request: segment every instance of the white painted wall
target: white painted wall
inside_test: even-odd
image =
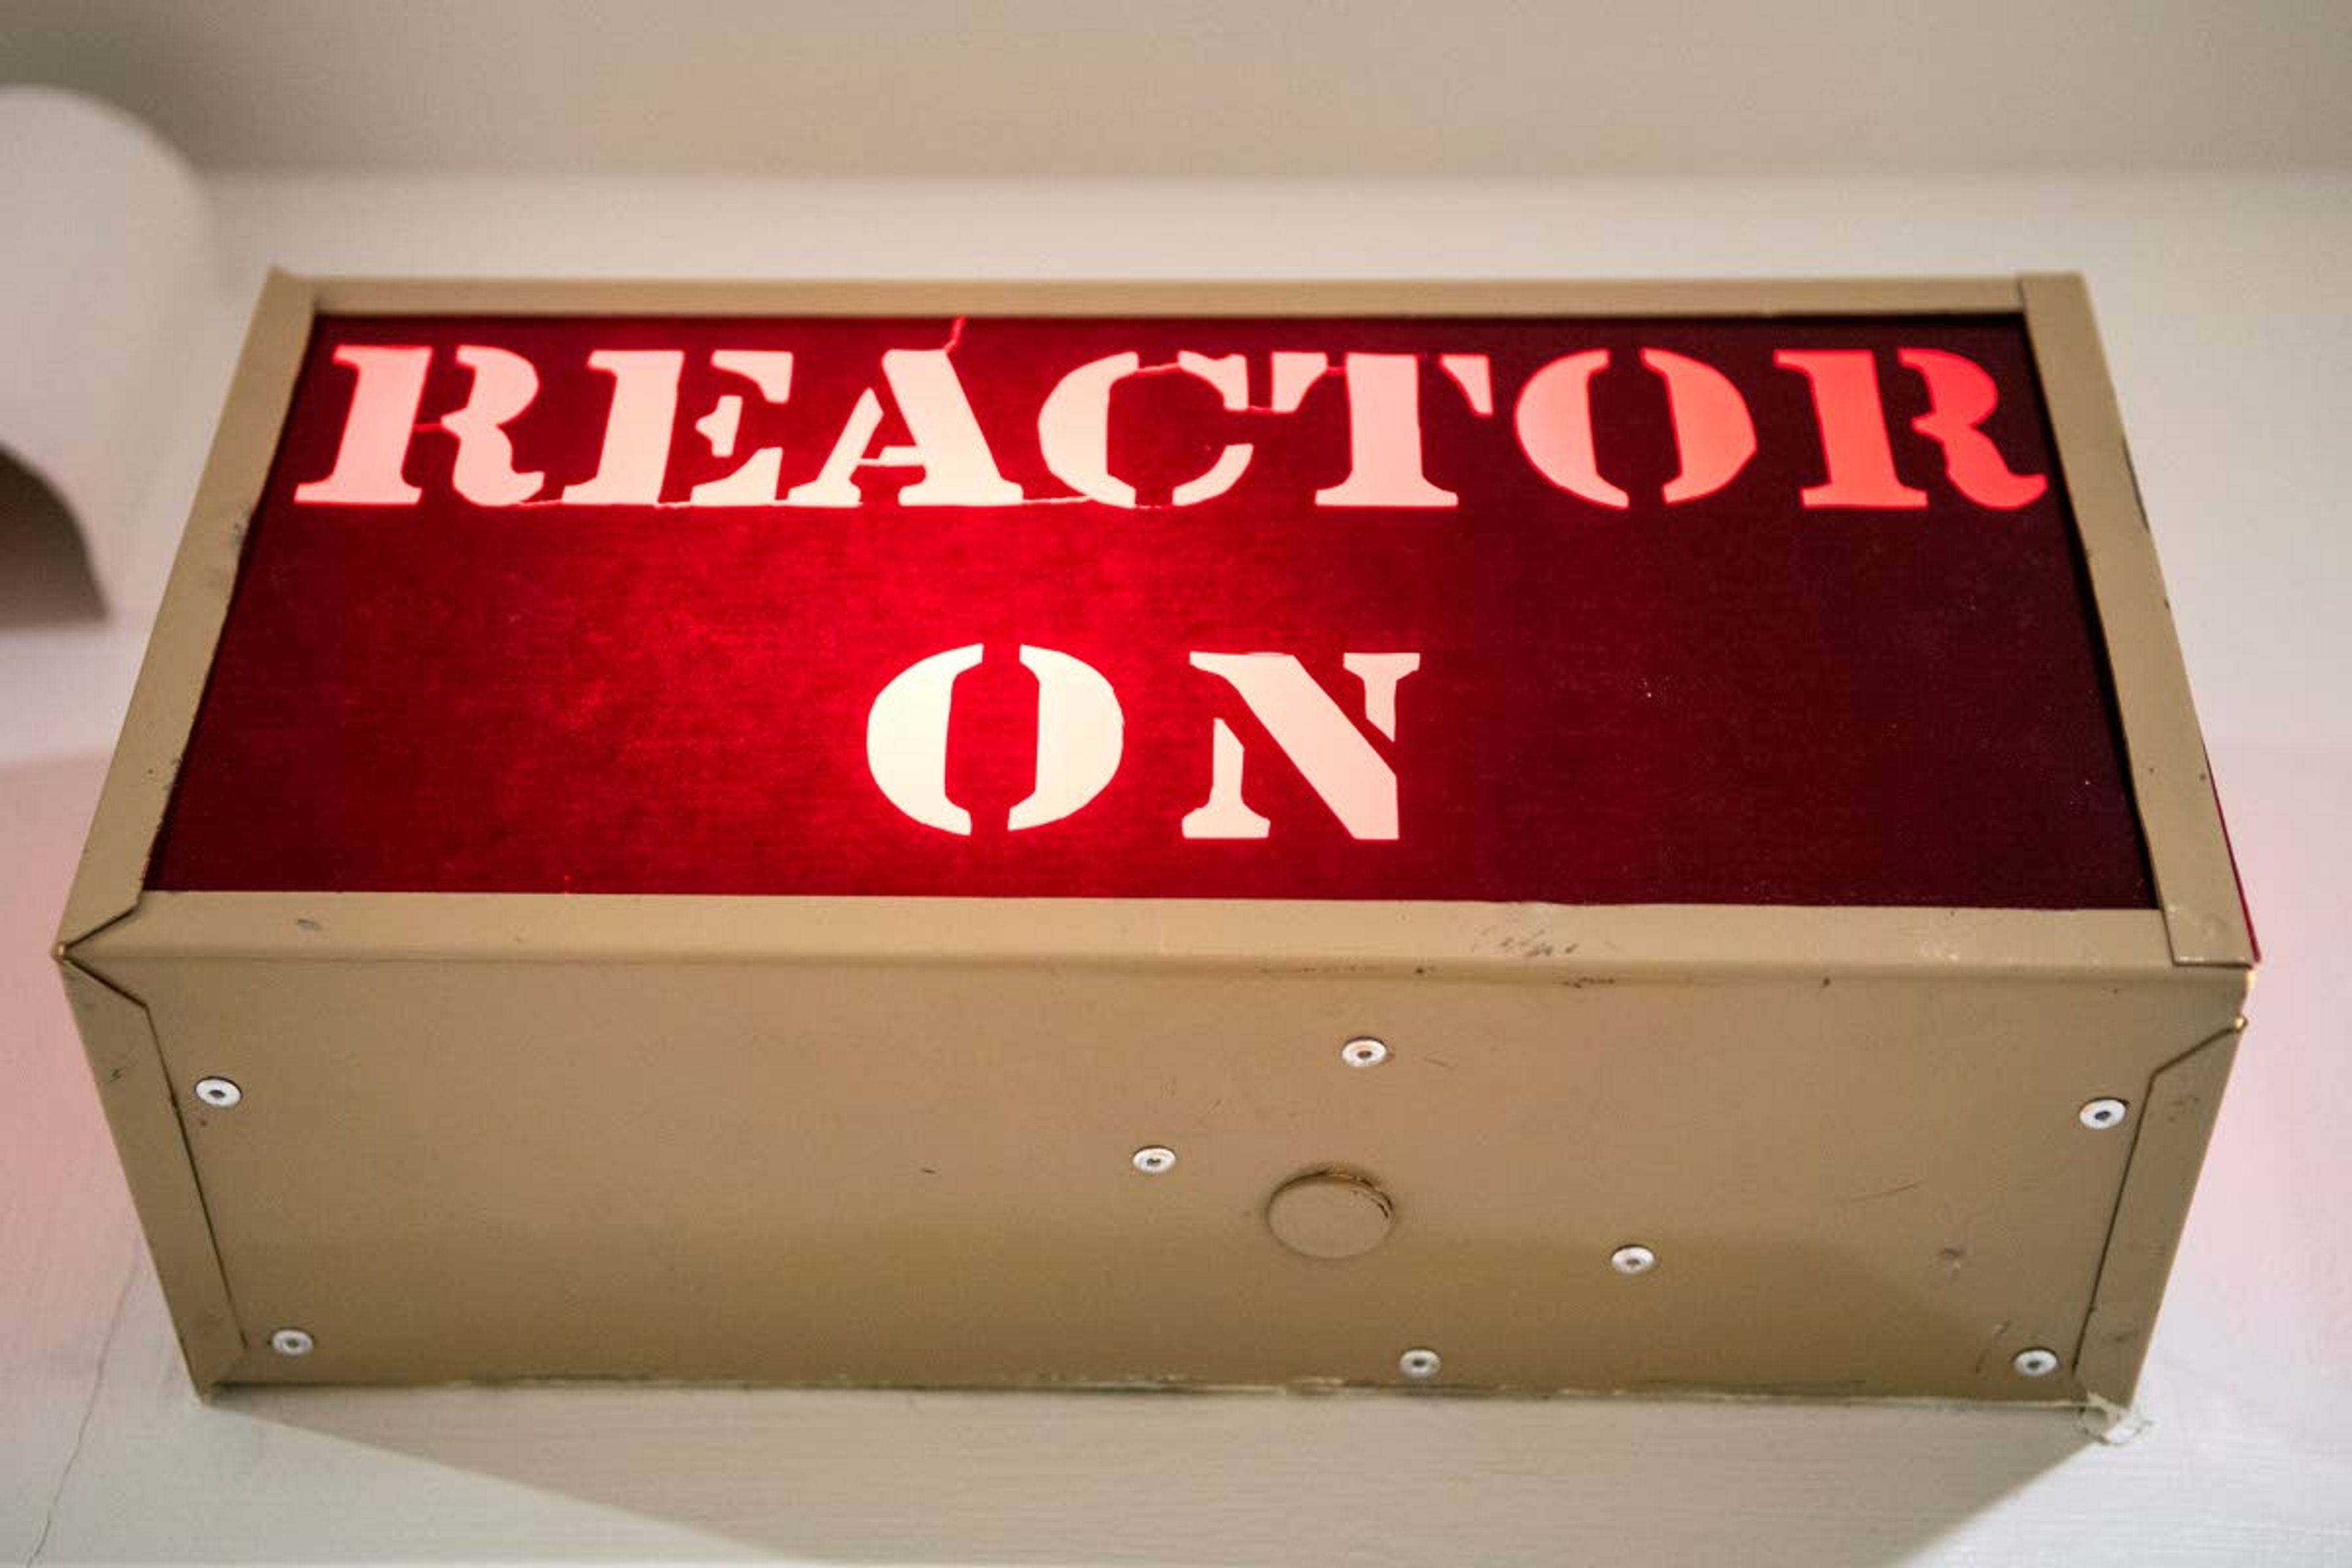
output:
[[[134,108],[202,166],[278,170],[901,176],[1670,176],[1809,171],[1833,174],[2321,169],[2352,165],[2343,96],[2352,68],[2352,13],[2336,0],[1189,0],[1179,6],[1112,0],[405,0],[398,5],[273,0],[0,0],[0,79],[54,80]]]

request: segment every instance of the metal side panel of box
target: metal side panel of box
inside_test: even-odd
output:
[[[1406,1350],[1436,1351],[1441,1385],[1507,1390],[1715,1391],[2026,1400],[2126,1398],[2234,1034],[2241,975],[2172,964],[2157,916],[1422,907],[1319,919],[1302,942],[1297,910],[1259,906],[158,894],[79,958],[145,1003],[169,1082],[226,1077],[245,1091],[229,1110],[184,1100],[187,1155],[246,1349],[225,1380],[369,1382],[594,1376],[939,1386],[1396,1384]],[[1392,1205],[1386,1240],[1344,1259],[1298,1256],[1268,1228],[1267,1200],[1289,1180],[1327,1169],[1360,1174]],[[2057,1352],[2057,1376],[2021,1378],[2011,1358],[2033,1346]],[[2086,1127],[2079,1108],[2107,1096],[2132,1108],[2120,1126]],[[1390,1044],[1386,1061],[1353,1068],[1340,1047],[1365,1034]],[[1610,1262],[1628,1244],[1651,1248],[1656,1267],[1629,1277]],[[316,1341],[299,1359],[266,1348],[287,1327]],[[1147,1175],[1130,1156],[1157,1145],[1176,1163]]]

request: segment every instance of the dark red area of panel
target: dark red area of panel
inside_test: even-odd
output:
[[[963,323],[953,359],[1003,470],[1035,496],[1066,495],[1039,456],[1036,408],[1060,374],[1102,354],[1247,353],[1258,404],[1274,349],[1489,353],[1497,410],[1481,419],[1432,363],[1422,382],[1428,476],[1463,497],[1454,510],[1343,510],[1311,503],[1349,469],[1345,401],[1327,380],[1295,415],[1226,414],[1208,387],[1177,375],[1130,383],[1115,405],[1114,466],[1153,500],[1233,439],[1256,443],[1253,469],[1227,496],[1196,506],[1125,510],[1080,500],[971,511],[900,507],[894,479],[869,469],[861,509],[474,508],[449,493],[450,438],[421,427],[405,472],[427,495],[413,508],[295,506],[292,488],[331,469],[353,377],[331,359],[341,342],[435,345],[420,427],[466,400],[457,343],[511,347],[541,364],[541,396],[512,426],[521,466],[549,470],[549,493],[595,470],[612,382],[580,369],[592,348],[679,347],[688,353],[667,496],[730,470],[689,427],[717,393],[748,388],[708,368],[713,347],[793,350],[791,399],[746,406],[744,445],[784,444],[787,482],[814,474],[887,347],[940,347],[950,321],[324,320],[315,334],[149,879],[156,889],[1393,899],[2078,908],[2146,907],[2151,893],[2073,533],[2021,327],[2012,321],[994,321]],[[1399,839],[1353,840],[1226,687],[1186,663],[1190,651],[1290,651],[1346,706],[1361,689],[1339,665],[1345,651],[1418,651],[1423,666],[1398,689]],[[1010,833],[1003,816],[1030,785],[1036,686],[1013,658],[1024,642],[1075,654],[1113,683],[1126,715],[1124,762],[1096,801],[1065,821]],[[865,718],[877,691],[915,659],[977,641],[990,656],[957,685],[949,781],[980,825],[969,838],[918,825],[889,805],[866,771]],[[1930,497],[1918,511],[1803,510],[1824,462],[1806,380],[1770,363],[1781,348],[1874,350],[1902,478]],[[1998,379],[2002,405],[1985,425],[2013,469],[2051,475],[2049,493],[2018,511],[1989,511],[1954,492],[1933,445],[1909,431],[1926,395],[1895,355],[1907,346],[1964,353]],[[1595,389],[1601,468],[1634,500],[1619,512],[1564,494],[1528,466],[1510,428],[1517,389],[1547,361],[1592,347],[1614,352]],[[1669,508],[1658,493],[1678,467],[1663,388],[1636,358],[1648,346],[1706,361],[1740,386],[1759,431],[1756,458],[1720,493]],[[1248,803],[1274,824],[1264,841],[1188,842],[1178,825],[1208,797],[1213,720],[1244,739]]]

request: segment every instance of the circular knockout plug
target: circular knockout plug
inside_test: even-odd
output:
[[[1279,1188],[1267,1202],[1266,1220],[1275,1236],[1289,1249],[1303,1256],[1328,1259],[1347,1258],[1369,1252],[1385,1241],[1393,1225],[1393,1206],[1387,1195],[1367,1178],[1339,1171],[1321,1171],[1297,1177]]]

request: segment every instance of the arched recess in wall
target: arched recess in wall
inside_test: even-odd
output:
[[[152,492],[190,386],[191,348],[210,332],[217,282],[208,202],[194,172],[149,128],[113,106],[56,88],[0,87],[0,626],[73,616],[72,607],[136,612],[149,606],[172,549],[173,521]]]
[[[61,497],[38,473],[0,445],[0,629],[89,621],[102,617],[105,607],[79,525]]]

